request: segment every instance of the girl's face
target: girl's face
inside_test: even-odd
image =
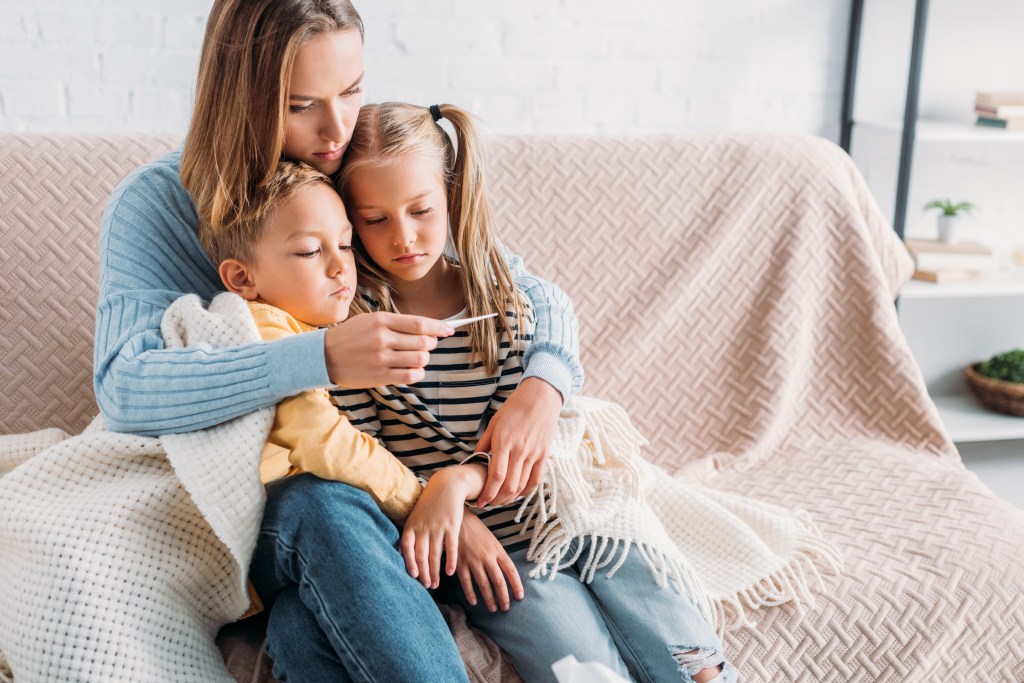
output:
[[[298,49],[289,81],[289,110],[285,120],[284,154],[289,159],[306,163],[324,174],[331,175],[338,170],[362,102],[362,82],[364,74],[362,41],[358,31],[352,29],[327,33],[309,40]]]
[[[422,279],[441,264],[448,233],[448,219],[446,195],[438,160],[422,155],[406,154],[382,165],[363,165],[354,170],[347,181],[351,217],[356,232],[371,259],[398,285]]]

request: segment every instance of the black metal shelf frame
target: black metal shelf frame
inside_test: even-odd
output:
[[[919,110],[919,95],[925,35],[930,0],[916,0],[909,69],[904,110],[897,183],[896,199],[893,226],[898,236],[902,239],[904,235],[912,164]],[[857,69],[862,27],[864,0],[852,0],[841,116],[841,147],[849,153],[854,123],[853,115]]]

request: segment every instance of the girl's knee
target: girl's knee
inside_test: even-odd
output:
[[[670,653],[675,660],[680,674],[684,683],[727,683],[733,681],[733,677],[727,675],[729,671],[724,655],[720,649],[716,648],[676,645],[669,648]]]

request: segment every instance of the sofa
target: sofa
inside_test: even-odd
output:
[[[638,137],[490,137],[488,187],[505,241],[537,273],[560,284],[573,299],[580,323],[586,394],[619,402],[648,440],[646,456],[671,472],[707,486],[806,511],[844,558],[839,575],[818,575],[813,604],[748,604],[747,621],[725,633],[726,653],[747,681],[1024,681],[1024,513],[993,494],[964,466],[943,428],[898,325],[895,301],[911,270],[908,258],[846,154],[824,139],[775,132]],[[91,384],[93,319],[97,285],[97,233],[106,198],[126,172],[179,144],[170,136],[0,133],[0,433],[12,434],[54,427],[76,434],[97,411]],[[218,639],[230,673],[237,681],[271,681],[258,619],[225,626]],[[513,681],[519,678],[493,643],[469,626],[459,608],[442,607],[475,681]]]

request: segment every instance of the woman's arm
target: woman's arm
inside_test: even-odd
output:
[[[527,271],[521,257],[505,250],[505,255],[517,288],[529,298],[535,315],[535,328],[533,340],[524,357],[525,374],[523,378],[537,377],[545,381],[559,392],[563,402],[580,391],[584,380],[584,373],[580,360],[578,323],[571,300],[565,292],[551,282],[535,276]]]
[[[94,352],[94,388],[99,406],[109,429],[150,435],[189,431],[209,426],[275,403],[288,396],[327,383],[322,333],[267,344],[257,343],[228,348],[196,347],[166,350],[158,328],[165,309],[183,293],[197,293],[207,301],[222,290],[218,274],[195,235],[196,214],[190,199],[179,182],[179,152],[172,152],[130,174],[113,193],[103,218],[99,243],[100,281]]]
[[[223,289],[217,271],[197,240],[195,208],[180,182],[178,150],[134,171],[115,190],[104,214],[99,243],[100,277],[94,352],[94,391],[109,429],[149,435],[190,431],[218,424],[260,408],[274,405],[288,396],[337,383],[366,386],[416,380],[436,340],[428,335],[443,335],[447,325],[409,316],[362,316],[326,331],[321,330],[273,342],[225,348],[198,347],[166,349],[158,329],[165,309],[182,294],[195,293],[207,301]]]

